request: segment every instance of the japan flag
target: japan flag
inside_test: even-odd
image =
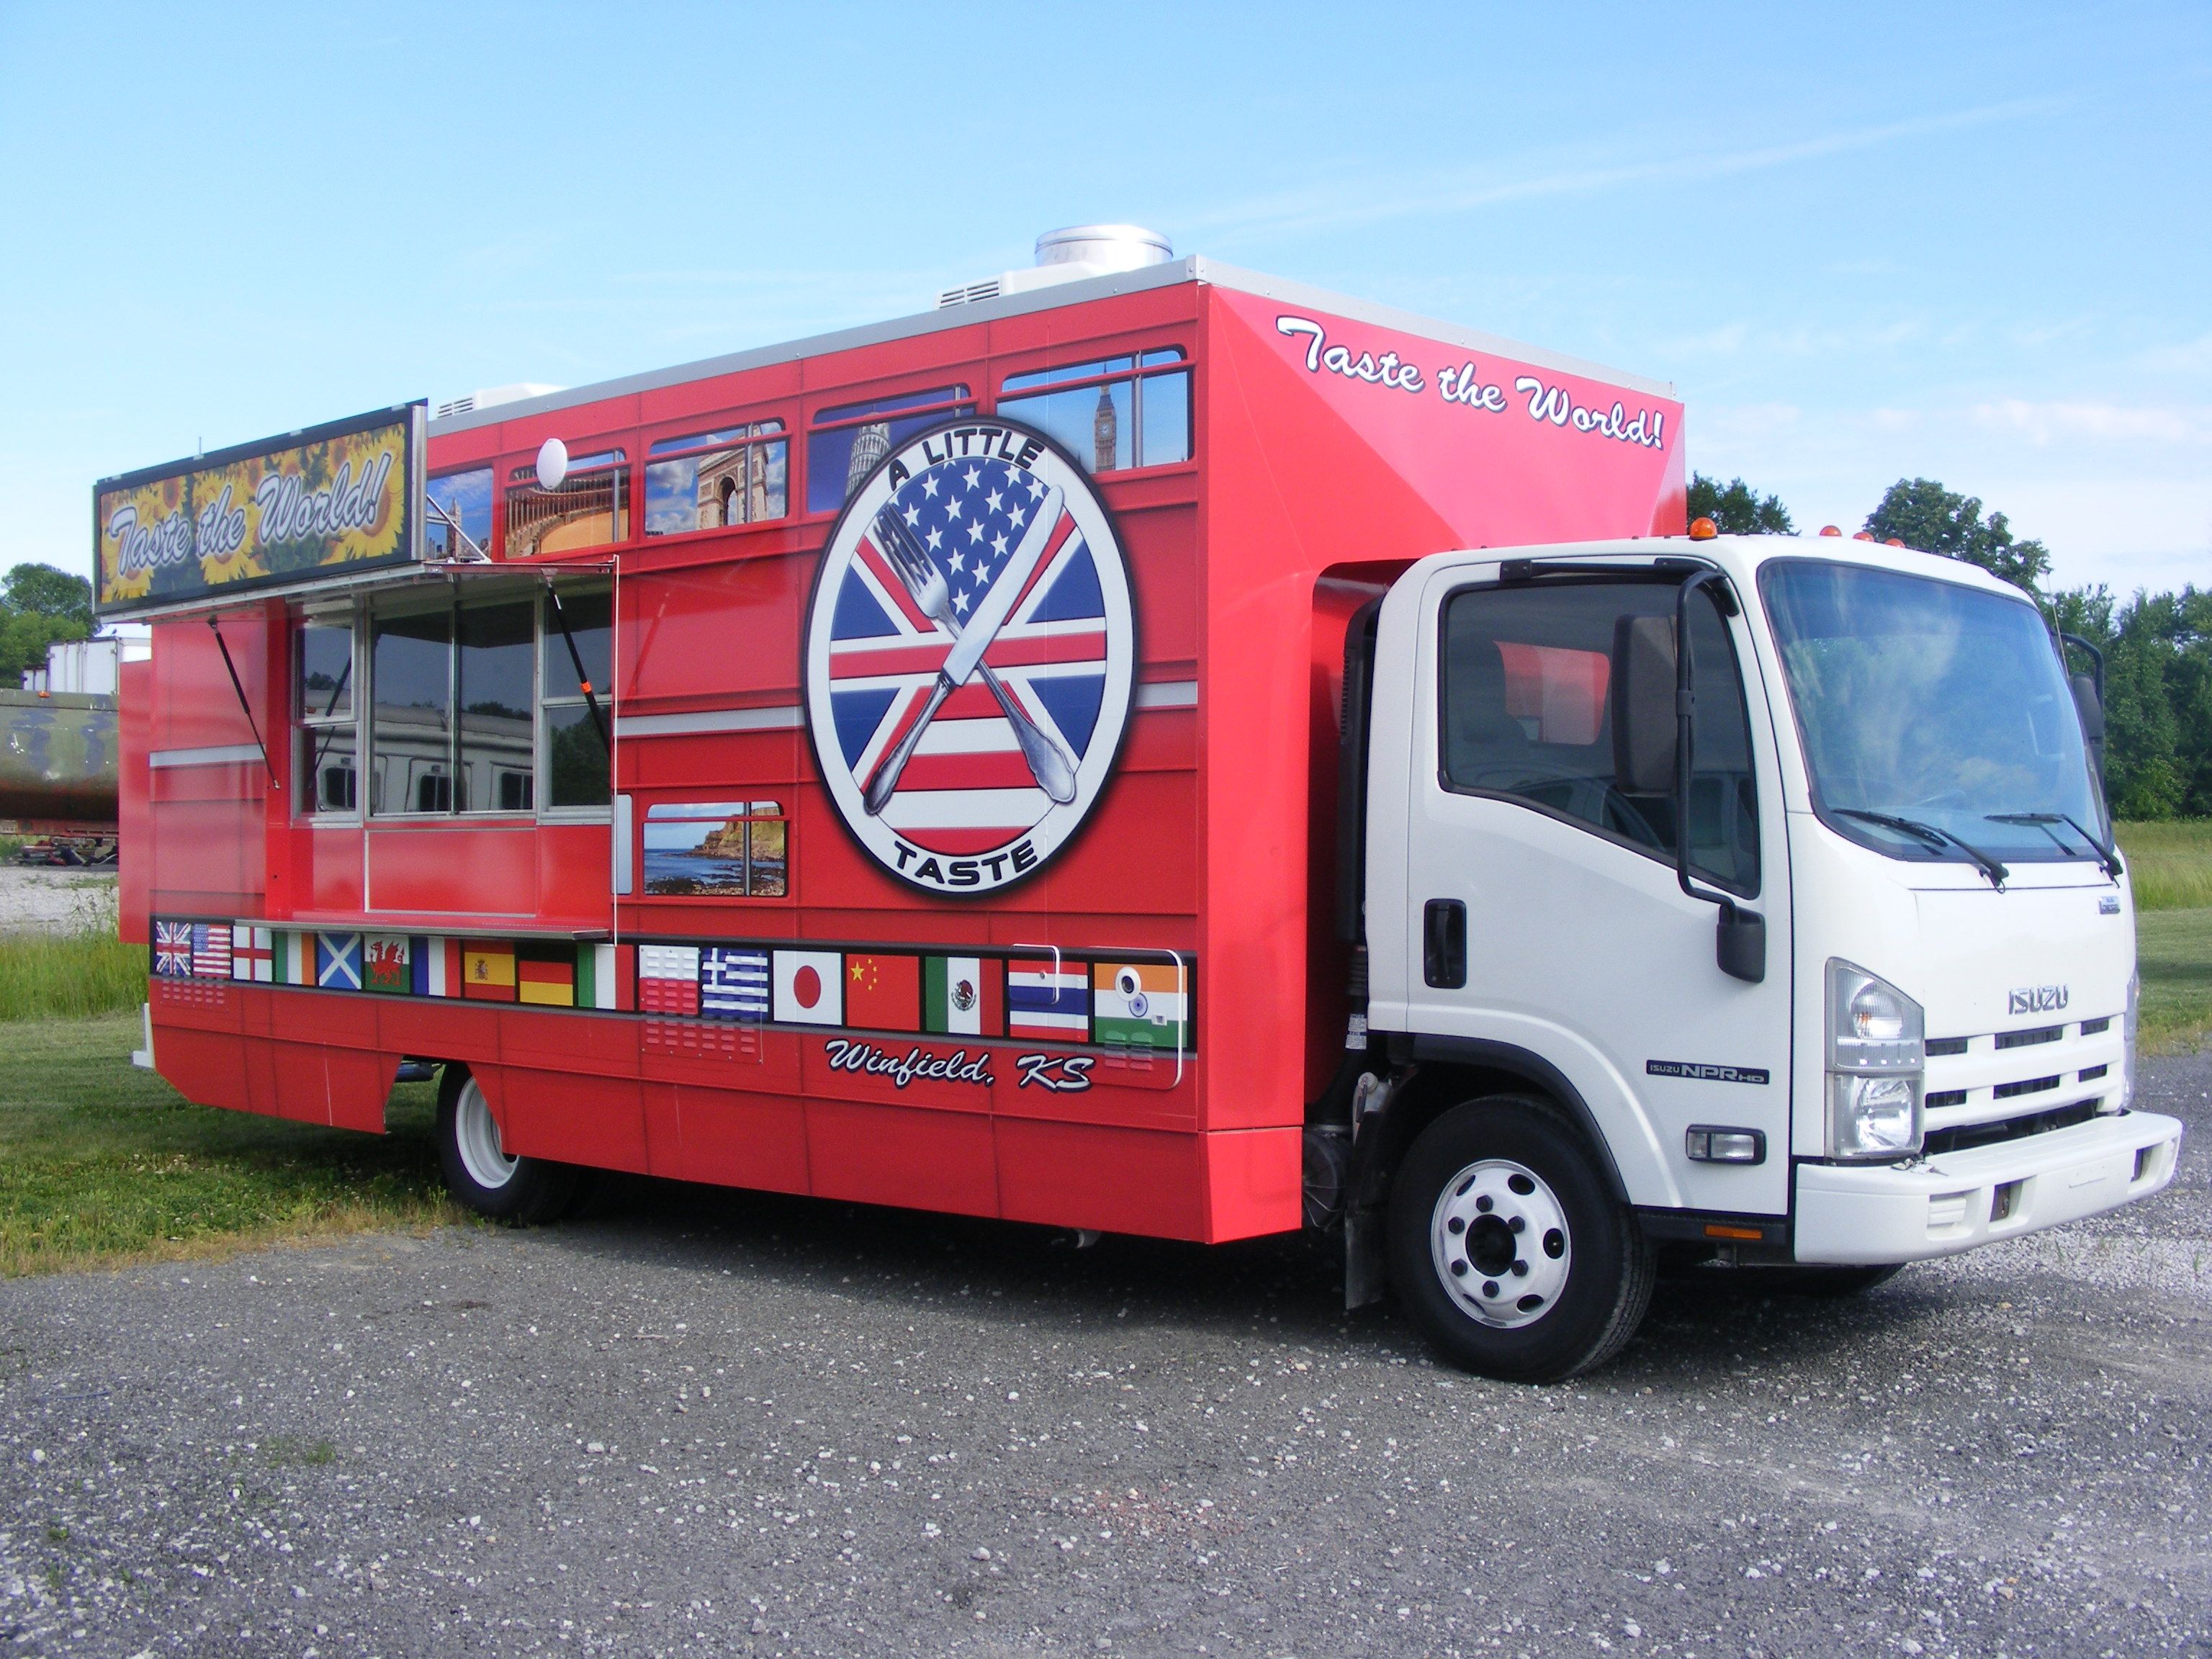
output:
[[[777,950],[774,955],[774,1022],[836,1025],[842,1024],[842,955],[835,951]]]

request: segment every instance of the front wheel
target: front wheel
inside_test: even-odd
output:
[[[438,1136],[441,1165],[448,1190],[457,1200],[483,1217],[520,1226],[554,1221],[572,1205],[580,1189],[582,1172],[570,1165],[507,1153],[499,1127],[478,1082],[459,1065],[447,1065],[441,1082]]]
[[[1417,1138],[1395,1176],[1387,1221],[1393,1283],[1419,1328],[1443,1357],[1468,1370],[1507,1381],[1545,1382],[1564,1379],[1606,1362],[1632,1336],[1648,1305],[1655,1273],[1652,1250],[1627,1209],[1614,1200],[1579,1135],[1555,1111],[1533,1098],[1500,1095],[1468,1103],[1443,1113]]]

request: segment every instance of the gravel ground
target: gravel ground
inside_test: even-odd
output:
[[[1394,1313],[1340,1314],[1323,1261],[1294,1240],[1206,1251],[1115,1239],[1077,1253],[1033,1231],[629,1182],[580,1223],[532,1233],[468,1230],[0,1286],[0,1644],[41,1654],[383,1656],[479,1653],[1737,1655],[2212,1653],[2212,1194],[2207,1194],[2212,1056],[2149,1067],[2149,1099],[2193,1122],[2181,1179],[2161,1198],[2094,1223],[1908,1273],[1864,1298],[1839,1304],[1670,1282],[1622,1360],[1575,1385],[1541,1391],[1474,1382],[1431,1364]]]
[[[59,869],[0,863],[0,933],[32,931],[70,932],[103,921],[112,926],[117,884],[114,874],[97,874],[81,869]]]

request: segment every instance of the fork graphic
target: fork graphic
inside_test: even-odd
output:
[[[944,575],[893,507],[887,503],[873,522],[875,541],[900,577],[917,608],[945,627],[958,645],[963,629],[952,611],[948,586]],[[1063,747],[1030,717],[993,670],[978,655],[975,672],[993,694],[1011,726],[1030,771],[1048,798],[1057,805],[1073,801],[1076,793],[1075,766]],[[896,773],[889,780],[895,788]]]

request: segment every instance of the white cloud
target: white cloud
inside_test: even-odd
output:
[[[2212,444],[2212,408],[2129,406],[2103,402],[2032,401],[2008,399],[1974,405],[1970,417],[1983,428],[2018,434],[2039,447],[2078,439],[2198,446]]]

